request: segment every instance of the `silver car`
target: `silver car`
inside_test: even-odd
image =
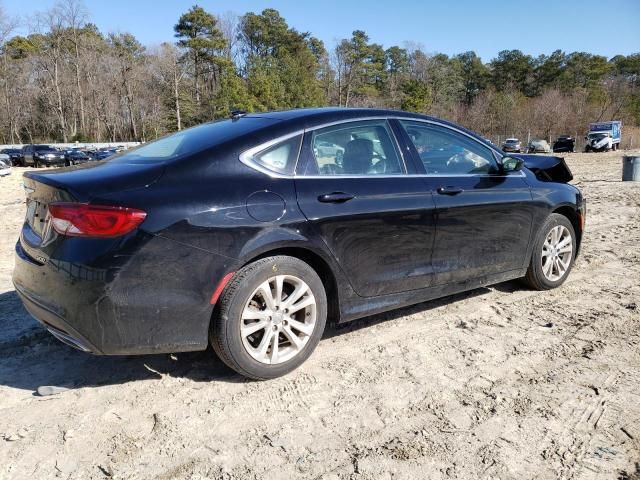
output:
[[[5,176],[11,174],[11,167],[12,163],[10,158],[9,155],[5,154],[0,154],[0,177]]]
[[[546,140],[542,139],[534,139],[529,142],[527,153],[551,153],[551,148],[549,144]]]
[[[522,148],[521,147],[521,142],[516,138],[508,138],[503,142],[502,147],[503,152],[521,153]]]

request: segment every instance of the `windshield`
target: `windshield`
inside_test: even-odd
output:
[[[518,141],[517,139],[508,139],[507,138],[506,143],[510,144],[514,144],[519,142]]]
[[[242,135],[247,134],[273,123],[272,119],[257,117],[243,117],[236,120],[224,120],[207,123],[168,135],[159,139],[122,153],[109,160],[111,162],[118,162],[122,163],[131,162],[162,162],[182,158],[202,151]]]
[[[53,152],[57,151],[56,149],[50,146],[46,145],[35,145],[34,148],[34,150],[39,152],[44,151],[49,152]]]
[[[595,139],[600,140],[608,137],[608,135],[604,133],[592,133],[587,136],[591,139]]]

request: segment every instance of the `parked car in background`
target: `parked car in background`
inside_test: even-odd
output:
[[[10,158],[7,154],[1,153],[0,154],[0,177],[6,176],[11,174],[12,168],[12,162]]]
[[[118,152],[114,149],[108,148],[106,149],[100,149],[92,153],[92,158],[95,160],[104,160],[116,154]]]
[[[336,163],[341,163],[344,152],[344,149],[338,145],[333,143],[329,141],[321,141],[323,142],[318,142],[318,144],[314,146],[316,155],[321,158],[326,157],[336,160]]]
[[[249,378],[264,379],[282,376],[305,362],[321,339],[327,319],[337,323],[520,277],[540,291],[558,287],[566,280],[580,247],[585,221],[585,202],[579,189],[569,183],[572,175],[562,157],[507,154],[463,127],[432,117],[388,110],[327,108],[248,114],[187,129],[85,168],[27,172],[23,175],[28,209],[15,250],[14,287],[29,312],[63,342],[88,352],[118,355],[205,350],[210,343],[224,363]],[[330,157],[319,157],[317,147],[327,141],[339,146]]]
[[[65,164],[65,157],[63,152],[49,145],[37,145],[31,144],[23,147],[22,152],[25,166],[33,166],[37,168],[43,166],[61,166]]]
[[[87,162],[91,159],[88,154],[81,150],[76,149],[65,152],[65,165],[68,166]]]
[[[608,122],[601,122],[591,123],[589,132],[585,138],[587,142],[585,146],[585,152],[593,151],[598,152],[613,150],[615,151],[619,148],[621,140],[621,129],[622,125],[621,121],[610,121]]]
[[[575,152],[575,138],[568,135],[560,135],[553,144],[553,153],[571,152]]]
[[[24,166],[24,160],[21,149],[9,148],[0,150],[0,153],[8,155],[10,159],[13,166]]]
[[[529,143],[527,150],[528,153],[551,153],[551,148],[549,144],[546,140],[542,139],[532,139]]]
[[[517,138],[507,138],[504,143],[503,141],[502,148],[503,152],[515,153],[519,153],[522,151],[520,139],[519,141]]]

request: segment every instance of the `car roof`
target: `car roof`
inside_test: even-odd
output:
[[[346,107],[320,107],[316,108],[307,108],[277,111],[248,113],[240,116],[237,120],[242,122],[242,118],[260,118],[272,120],[284,128],[288,127],[292,129],[311,128],[321,125],[335,122],[380,117],[425,120],[435,122],[455,128],[468,134],[488,145],[492,145],[475,132],[469,130],[459,125],[443,119],[426,115],[398,110],[374,108]]]
[[[416,113],[390,109],[368,108],[340,107],[320,107],[318,108],[307,108],[277,111],[248,113],[239,117],[256,118],[264,118],[282,122],[303,121],[306,126],[312,126],[335,121],[338,122],[344,120],[373,117],[394,117],[411,118],[434,121],[452,126],[459,129],[467,130],[460,126],[443,119]]]

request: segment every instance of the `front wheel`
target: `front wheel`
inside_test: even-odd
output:
[[[576,238],[573,226],[567,217],[553,212],[548,218],[542,227],[536,240],[529,267],[524,280],[531,287],[538,290],[547,290],[560,286],[567,278],[574,262],[576,249]]]
[[[261,259],[244,267],[236,273],[223,292],[211,322],[210,341],[218,356],[230,367],[244,376],[259,380],[274,378],[287,374],[302,364],[311,354],[319,342],[326,324],[327,304],[325,289],[317,273],[306,263],[296,258],[287,256],[275,256]]]

